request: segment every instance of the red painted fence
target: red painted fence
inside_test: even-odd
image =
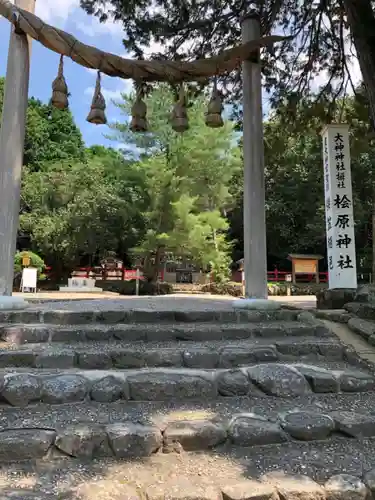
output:
[[[107,271],[103,270],[100,275],[97,273],[98,268],[82,267],[74,270],[74,275],[78,277],[90,277],[90,275],[97,279],[126,280],[126,281],[135,280],[137,271],[134,269],[119,268],[113,271]],[[276,269],[267,272],[268,282],[282,282],[286,281],[286,276],[291,274],[291,272]],[[306,274],[299,277],[301,281],[308,282],[315,281],[315,275],[310,275]],[[328,282],[328,272],[319,272],[319,280],[322,284]],[[234,271],[232,280],[240,282],[241,280],[241,272]],[[162,270],[159,274],[159,278],[162,282],[164,279],[164,271]],[[46,273],[47,275],[52,272],[52,267],[46,267]],[[143,280],[142,272],[140,272],[140,279]]]
[[[286,276],[291,274],[291,272],[280,271],[276,269],[273,271],[268,271],[267,274],[268,278],[268,282],[282,282],[286,281]],[[304,274],[299,276],[299,280],[306,282],[315,281],[315,275],[311,274]],[[328,282],[328,272],[319,272],[319,280],[322,284]]]

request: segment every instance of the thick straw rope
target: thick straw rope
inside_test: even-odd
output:
[[[239,66],[243,60],[247,59],[259,48],[269,46],[287,38],[280,36],[269,36],[258,39],[225,51],[217,56],[192,62],[170,61],[139,61],[122,58],[113,54],[105,52],[88,45],[83,44],[70,34],[45,23],[37,16],[15,6],[7,0],[0,0],[0,14],[7,19],[20,30],[39,42],[49,49],[59,54],[69,57],[74,61],[84,67],[95,69],[110,76],[136,80],[177,82],[186,80],[190,81],[230,72]]]

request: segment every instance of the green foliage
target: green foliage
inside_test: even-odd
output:
[[[144,213],[145,235],[134,250],[136,254],[141,254],[145,259],[147,276],[151,279],[156,279],[156,268],[165,254],[171,252],[187,259],[191,259],[205,269],[214,268],[218,280],[227,279],[230,247],[226,239],[228,224],[225,217],[226,211],[234,203],[229,188],[232,177],[241,167],[239,150],[234,144],[233,126],[228,121],[223,128],[214,130],[206,127],[204,123],[204,113],[207,103],[203,96],[192,101],[189,110],[190,129],[182,135],[173,131],[168,119],[173,103],[173,94],[164,84],[155,89],[147,100],[148,116],[150,131],[147,135],[133,134],[129,129],[128,124],[114,124],[115,137],[137,148],[141,148],[142,155],[138,165],[145,177],[148,207]],[[123,96],[125,101],[118,106],[128,115],[134,96]]]
[[[135,244],[141,223],[138,211],[142,204],[142,176],[120,157],[114,156],[111,151],[106,159],[103,152],[96,159],[92,158],[87,164],[71,163],[46,164],[40,172],[33,172],[27,168],[23,179],[22,194],[22,212],[20,220],[21,229],[31,234],[33,246],[41,252],[52,266],[58,268],[71,268],[79,264],[82,258],[86,258],[89,262],[93,262],[108,251],[117,251]]]
[[[235,297],[239,297],[243,295],[243,288],[241,283],[233,282],[225,281],[227,282],[213,282],[205,284],[200,287],[200,291],[204,293],[210,293],[216,295],[230,295]]]
[[[70,110],[59,110],[36,99],[31,98],[28,103],[25,141],[24,156],[24,165],[28,166],[31,170],[40,170],[45,163],[61,161],[85,161],[85,147],[80,130],[75,124]],[[5,78],[0,78],[0,116],[2,111]]]
[[[262,52],[263,77],[273,103],[278,106],[283,99],[287,99],[292,108],[300,97],[316,87],[316,75],[322,75],[326,77],[321,89],[328,99],[335,101],[352,83],[351,75],[354,46],[359,57],[367,88],[374,94],[374,75],[371,68],[375,64],[372,46],[372,39],[375,28],[374,0],[337,0],[325,1],[297,0],[257,0],[245,3],[232,0],[202,1],[190,0],[130,0],[126,1],[108,0],[115,19],[122,22],[124,31],[124,47],[139,59],[145,59],[145,52],[156,41],[160,51],[150,54],[153,59],[161,60],[165,58],[192,61],[198,58],[205,58],[241,43],[241,21],[248,12],[255,10],[260,14],[262,35],[281,33],[291,37]],[[241,73],[236,71],[222,78],[229,98],[239,104],[242,93]],[[103,0],[80,0],[81,6],[89,14],[97,16],[104,22],[109,18]]]
[[[322,156],[322,141],[320,133],[324,125],[327,105],[306,99],[297,106],[294,122],[290,123],[287,115],[289,109],[281,106],[264,125],[265,157],[265,173],[268,256],[280,261],[290,253],[310,253],[326,255],[325,213]],[[371,267],[372,254],[371,250],[372,230],[371,218],[373,199],[373,184],[375,172],[375,138],[370,126],[368,106],[360,92],[358,96],[339,101],[332,111],[334,120],[350,124],[352,176],[357,253],[359,268],[367,273]],[[231,236],[238,239],[240,243],[235,258],[241,258],[242,220],[242,195],[236,209],[231,215]],[[242,179],[238,185],[242,186]]]
[[[81,133],[75,124],[70,110],[61,110],[57,109],[52,106],[43,104],[39,101],[32,98],[29,102],[27,117],[24,157],[24,164],[28,166],[33,170],[39,170],[45,163],[63,161],[85,161],[85,148]]]
[[[22,265],[22,261],[23,257],[30,257],[30,267],[38,268],[38,279],[44,278],[43,272],[46,266],[44,260],[40,256],[33,252],[29,251],[24,251],[22,252],[16,252],[14,260],[14,273],[17,274],[22,273],[23,266]]]

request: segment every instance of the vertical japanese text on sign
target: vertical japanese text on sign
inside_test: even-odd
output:
[[[323,132],[323,154],[325,197],[328,266],[329,274],[329,288],[357,288],[355,244],[350,161],[349,136],[349,130],[347,125],[332,124],[327,126]]]

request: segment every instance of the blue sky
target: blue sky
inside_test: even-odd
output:
[[[71,33],[85,43],[97,46],[102,49],[122,56],[126,55],[122,43],[122,32],[121,25],[113,23],[100,24],[94,17],[86,15],[83,10],[79,8],[79,0],[36,0],[36,13],[45,21]],[[77,124],[80,128],[87,145],[98,144],[117,146],[113,142],[103,137],[103,133],[108,133],[108,128],[104,126],[96,126],[85,121],[89,111],[95,83],[96,73],[78,65],[66,57],[64,71],[70,94],[70,108]],[[51,96],[51,84],[56,76],[59,60],[59,56],[45,48],[37,42],[33,42],[29,94],[47,103]],[[118,78],[112,78],[102,75],[102,82],[103,91],[107,104],[107,115],[108,121],[113,121],[121,118],[121,112],[111,103],[111,99],[118,99],[121,92],[131,89],[132,82],[128,80],[122,80]],[[0,17],[0,69],[0,76],[5,76],[10,29],[10,22]]]

